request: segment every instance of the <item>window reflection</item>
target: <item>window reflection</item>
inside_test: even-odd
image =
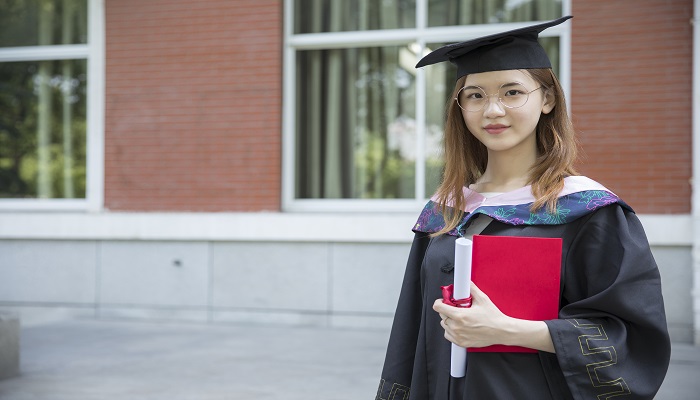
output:
[[[30,46],[43,45],[72,44],[87,44],[87,0],[0,0],[0,47]]]
[[[415,17],[416,0],[346,0],[342,1],[332,0],[295,0],[295,33],[313,33],[388,29],[411,28],[416,26]]]
[[[410,198],[415,196],[415,72],[413,68],[416,58],[406,46],[303,51],[297,54],[296,145],[297,167],[296,198]]]
[[[433,27],[551,20],[562,16],[562,0],[352,0],[344,1],[318,0],[294,0],[294,34],[325,33],[404,28],[411,44],[368,48],[361,43],[344,43],[337,48],[323,44],[323,50],[296,49],[295,104],[295,166],[294,199],[375,199],[416,198],[416,182],[425,181],[425,197],[430,197],[439,184],[443,167],[442,142],[446,103],[455,83],[453,67],[447,63],[425,68],[425,101],[416,101],[416,62],[419,57],[421,35],[442,31]],[[553,63],[554,71],[558,74],[559,42],[557,37],[540,39]],[[425,105],[426,126],[416,127],[416,103]],[[427,28],[418,30],[416,6],[426,13]],[[420,144],[417,140],[417,131],[423,131],[424,139]],[[436,49],[444,43],[429,43],[428,48]],[[416,177],[416,170],[426,173],[423,177]]]
[[[445,26],[502,23],[536,21],[551,20],[562,16],[562,7],[561,0],[428,0],[428,26]]]
[[[86,60],[61,60],[52,61],[0,63],[0,80],[2,87],[0,91],[0,198],[85,198],[86,157],[86,128],[85,97],[86,83]]]

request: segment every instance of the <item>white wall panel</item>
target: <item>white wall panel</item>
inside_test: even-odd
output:
[[[212,243],[212,304],[216,307],[230,307],[254,310],[264,309],[279,310],[307,310],[326,311],[328,307],[328,244],[322,243],[268,242],[270,243]]]
[[[397,302],[410,249],[410,244],[334,244],[332,248],[332,307],[333,311],[347,312],[394,313]]]
[[[35,241],[10,240],[0,242],[0,301],[17,302],[93,303],[95,299],[95,283],[96,243],[91,241],[80,242],[39,240]]]
[[[206,306],[208,302],[208,285],[209,281],[208,266],[208,244],[204,242],[158,242],[126,241],[124,242],[108,242],[102,243],[100,262],[99,295],[100,303],[120,305],[167,306],[189,307]]]

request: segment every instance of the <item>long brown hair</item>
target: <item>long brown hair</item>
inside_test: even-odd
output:
[[[576,159],[577,144],[572,123],[568,115],[563,91],[559,82],[551,69],[522,69],[543,87],[543,93],[550,92],[554,97],[555,106],[550,113],[541,115],[536,128],[537,160],[529,172],[529,182],[535,201],[531,207],[532,212],[545,206],[550,213],[556,210],[557,198],[564,185],[564,177],[577,175],[573,165]],[[437,200],[446,223],[444,228],[434,235],[440,235],[453,230],[460,222],[464,214],[465,201],[463,187],[475,183],[486,169],[488,158],[487,149],[467,128],[460,109],[454,100],[468,77],[464,76],[457,81],[447,106],[447,115],[444,139],[445,168],[442,181],[437,190]]]

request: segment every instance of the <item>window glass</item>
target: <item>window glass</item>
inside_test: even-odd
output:
[[[85,198],[86,151],[86,60],[58,60],[60,61],[16,62],[0,63],[0,198]]]
[[[332,0],[295,0],[295,14],[294,33],[311,33],[370,30],[383,29],[414,28],[416,24],[415,17],[416,0],[346,0],[342,1]]]
[[[343,35],[338,45],[330,44],[323,36],[308,36],[295,48],[294,85],[294,161],[293,199],[412,199],[430,197],[440,184],[443,167],[443,134],[446,106],[455,83],[455,68],[447,62],[422,69],[425,79],[416,81],[415,63],[420,57],[415,53],[425,37],[454,37],[455,29],[440,29],[449,26],[480,26],[467,32],[477,38],[484,24],[493,24],[551,20],[562,17],[562,0],[355,0],[342,1],[318,0],[294,0],[294,34],[350,32],[386,29],[402,29],[391,34],[393,42],[376,48],[378,37]],[[540,38],[551,59],[555,73],[559,72],[559,36]],[[426,53],[448,43],[427,43]],[[425,126],[416,126],[416,120],[425,117]],[[419,21],[426,21],[427,27],[419,27]],[[450,43],[470,38],[456,37]],[[415,176],[418,170],[425,176]],[[489,27],[483,34],[494,31]],[[424,99],[415,98],[419,92]],[[419,81],[426,86],[416,87]]]
[[[299,51],[297,55],[296,142],[296,198],[415,198],[415,157],[416,153],[415,120],[415,71],[416,55],[406,46]]]
[[[0,0],[0,47],[30,46],[43,45],[72,44],[87,44],[87,7],[86,0]]]
[[[445,26],[500,23],[537,21],[541,21],[555,19],[562,16],[562,5],[561,0],[428,0],[428,26]]]
[[[426,122],[425,137],[426,143],[425,176],[425,196],[430,197],[436,190],[441,181],[444,162],[443,155],[443,135],[446,112],[446,106],[450,101],[450,96],[455,84],[456,67],[449,63],[438,63],[424,69],[426,78]],[[436,49],[444,44],[429,44],[428,49]]]

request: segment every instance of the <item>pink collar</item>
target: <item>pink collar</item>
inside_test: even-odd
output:
[[[466,187],[463,187],[463,192],[466,202],[464,211],[470,213],[480,206],[493,206],[514,205],[529,204],[536,200],[531,191],[531,186],[529,185],[524,187],[488,198],[481,195],[481,194]],[[605,191],[614,194],[614,193],[599,183],[585,176],[571,176],[564,179],[564,187],[557,197],[565,196],[574,193],[591,190],[596,190]],[[437,196],[432,196],[431,201],[437,201]]]

